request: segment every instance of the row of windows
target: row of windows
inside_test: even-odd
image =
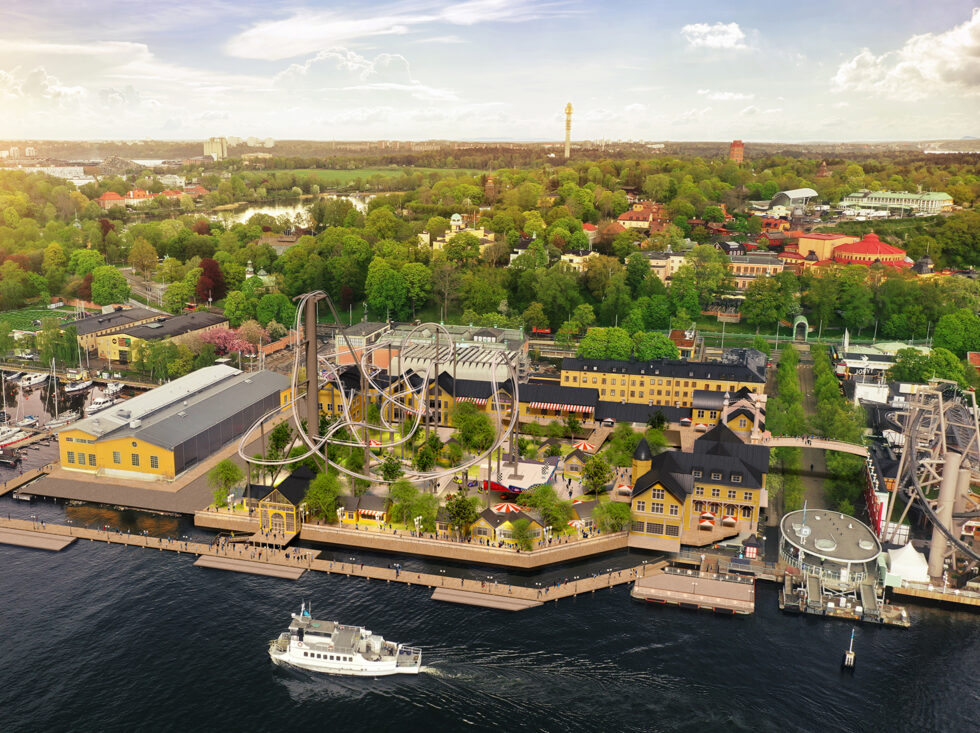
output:
[[[352,662],[352,657],[340,655],[324,654],[304,651],[303,653],[304,657],[308,657],[333,661]]]
[[[738,473],[732,473],[729,477],[731,483],[742,483],[742,475]],[[722,472],[711,472],[710,476],[711,480],[717,481],[722,480]],[[693,478],[697,479],[702,478],[703,472],[699,469],[693,469],[692,474]]]
[[[742,496],[744,501],[753,501],[754,497],[753,492],[749,491],[744,491]],[[721,488],[712,488],[710,494],[711,498],[721,498]],[[701,486],[695,486],[695,496],[705,496],[705,487]],[[727,499],[737,499],[737,491],[730,488],[727,492]]]
[[[67,451],[66,458],[68,464],[76,464],[76,453],[73,451]],[[86,465],[86,454],[79,452],[77,455],[77,465],[83,466]],[[88,465],[92,466],[96,466],[96,454],[88,454]]]
[[[660,502],[651,502],[649,512],[653,514],[664,514],[665,505]],[[647,503],[643,500],[635,501],[635,508],[636,512],[647,513]],[[669,516],[679,516],[680,505],[672,504],[669,507]]]
[[[64,442],[72,442],[86,444],[93,444],[96,442],[93,440],[80,438],[66,437]]]
[[[680,526],[675,524],[668,524],[657,522],[651,522],[633,521],[631,524],[631,531],[635,533],[641,533],[652,534],[670,537],[679,537],[680,531]]]
[[[73,451],[67,451],[66,456],[66,460],[68,464],[79,465],[85,465],[86,461],[86,454],[79,452],[77,455],[77,464],[76,463],[76,453]],[[121,454],[119,451],[113,451],[113,465],[122,465]],[[135,453],[131,455],[131,465],[135,467],[140,467],[140,455]],[[159,469],[159,457],[154,455],[150,457],[150,468]],[[87,454],[88,466],[96,466],[96,454]]]
[[[649,387],[660,386],[699,389],[699,382],[695,380],[667,379],[660,378],[655,380],[650,376],[649,381]],[[627,386],[627,378],[620,378],[618,382],[616,377],[608,377],[609,386]],[[629,379],[629,386],[648,387],[645,376],[638,379]],[[607,385],[607,377],[591,376],[591,384]],[[579,382],[579,377],[575,374],[563,374],[562,382]],[[735,384],[729,383],[726,391],[735,392],[739,387]],[[581,384],[589,384],[589,376],[584,374],[581,378]],[[720,391],[724,387],[725,383],[716,384],[715,389]],[[710,384],[705,380],[703,389],[711,390]],[[750,386],[750,390],[759,388]]]
[[[753,506],[737,506],[727,504],[723,506],[718,503],[708,503],[696,500],[693,504],[693,509],[695,513],[700,513],[705,511],[709,511],[715,514],[719,514],[723,511],[725,515],[734,516],[741,514],[742,519],[751,519],[753,514]]]

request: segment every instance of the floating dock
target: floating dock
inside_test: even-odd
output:
[[[284,566],[231,557],[201,555],[194,564],[195,566],[281,578],[293,580],[298,580],[305,572],[304,568]]]
[[[66,537],[43,532],[10,528],[0,528],[0,543],[59,552],[76,541],[76,537]]]
[[[676,606],[695,610],[702,609],[724,614],[748,615],[754,612],[755,604],[754,582],[746,579],[712,577],[692,571],[688,572],[671,568],[669,572],[638,579],[631,590],[631,596],[636,599],[651,603]]]
[[[494,595],[471,591],[466,591],[441,587],[435,589],[431,596],[433,600],[512,611],[518,611],[543,605],[540,601],[526,599],[518,597]]]

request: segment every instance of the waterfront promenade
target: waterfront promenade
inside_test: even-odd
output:
[[[435,599],[509,610],[520,610],[541,604],[632,582],[660,569],[664,563],[644,563],[634,567],[561,582],[540,588],[409,571],[354,562],[341,562],[315,559],[318,551],[305,548],[288,548],[284,550],[220,542],[205,543],[139,535],[49,523],[42,524],[28,520],[0,518],[0,527],[47,535],[126,545],[145,550],[167,551],[217,559],[237,560],[295,571],[313,571],[337,574],[349,577],[427,587],[436,590],[462,591],[464,595],[447,593],[432,594]],[[226,569],[239,570],[230,563]]]
[[[381,552],[436,558],[450,561],[493,565],[517,569],[532,569],[626,549],[628,532],[593,534],[586,538],[579,536],[569,536],[554,540],[550,545],[541,545],[529,551],[518,551],[514,548],[457,541],[444,537],[418,537],[403,529],[353,528],[348,525],[302,523],[299,535],[301,540]],[[195,511],[194,520],[195,526],[214,530],[255,533],[260,529],[258,519],[240,511],[223,510]]]

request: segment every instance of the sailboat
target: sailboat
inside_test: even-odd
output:
[[[59,415],[58,407],[57,380],[55,360],[53,358],[51,364],[52,386],[50,392],[55,411],[55,419],[47,422],[45,427],[51,429],[61,427],[79,419],[80,413],[75,410],[68,411]]]

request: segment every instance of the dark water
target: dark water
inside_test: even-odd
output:
[[[11,424],[22,418],[31,415],[38,416],[41,426],[58,414],[74,410],[83,415],[83,409],[97,397],[101,396],[103,384],[97,384],[85,391],[69,394],[64,391],[64,381],[59,379],[54,390],[51,386],[50,377],[45,383],[32,389],[24,389],[12,382],[5,382],[6,411]],[[137,392],[127,388],[118,398],[124,398]]]
[[[848,623],[780,615],[773,586],[760,585],[755,616],[727,618],[636,604],[622,587],[516,614],[435,603],[427,590],[310,573],[296,583],[191,567],[194,557],[81,541],[60,554],[0,546],[0,629],[0,731],[450,731],[463,730],[716,731],[975,731],[980,707],[977,691],[980,615],[912,607],[913,627],[908,631],[856,626],[857,671],[843,675],[838,666],[851,629]],[[283,673],[269,662],[265,643],[283,630],[302,599],[312,601],[317,615],[366,626],[394,640],[422,647],[426,671],[417,677],[346,679]],[[129,529],[168,534],[191,532],[180,520],[131,513],[109,514],[87,507],[69,507],[73,524],[96,524],[109,518]],[[0,511],[65,520],[64,509],[50,504],[17,504],[4,499]]]

